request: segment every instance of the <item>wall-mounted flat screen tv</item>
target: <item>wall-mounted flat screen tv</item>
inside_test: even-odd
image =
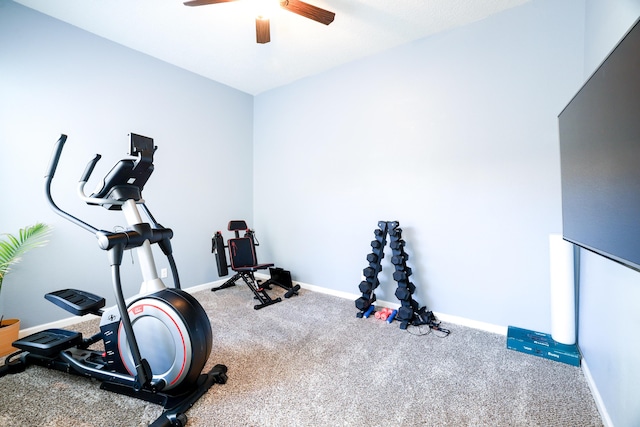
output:
[[[640,271],[640,21],[636,21],[632,28],[612,51],[558,116],[560,145],[563,237],[568,241]]]

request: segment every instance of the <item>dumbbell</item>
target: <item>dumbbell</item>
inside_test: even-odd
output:
[[[405,241],[401,239],[400,240],[396,240],[391,242],[389,246],[393,249],[400,249],[404,247],[405,245]]]
[[[414,312],[414,310],[410,307],[402,306],[398,311],[397,316],[399,320],[403,321],[407,321],[412,319]]]
[[[376,312],[375,313],[374,317],[377,319],[381,319],[384,314],[386,320],[387,311],[389,309],[385,307],[380,310]]]
[[[406,253],[401,253],[403,254],[394,255],[392,256],[391,261],[393,265],[401,265],[409,259],[409,255]]]
[[[397,281],[407,280],[408,277],[412,275],[412,271],[410,267],[405,267],[405,269],[404,270],[396,271],[393,273],[393,278],[396,282]]]
[[[360,291],[364,294],[368,294],[371,293],[372,289],[372,284],[367,281],[362,281],[359,286]]]
[[[389,308],[385,307],[375,313],[375,318],[378,319],[385,321],[391,315],[394,310],[393,310]]]
[[[372,313],[373,313],[375,309],[375,305],[372,304],[364,313],[363,316],[364,318],[368,318],[371,314]]]
[[[355,305],[358,310],[363,311],[363,312],[368,310],[369,309],[371,305],[371,301],[367,298],[363,297],[359,297],[355,302]]]
[[[365,267],[367,268],[363,269],[363,275],[367,278],[371,278],[375,277],[376,273],[376,269],[372,267]]]

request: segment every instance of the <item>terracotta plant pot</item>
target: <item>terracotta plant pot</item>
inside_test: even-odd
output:
[[[18,350],[11,346],[12,343],[18,339],[19,335],[20,327],[20,323],[19,319],[6,319],[1,321],[0,328],[0,358]]]

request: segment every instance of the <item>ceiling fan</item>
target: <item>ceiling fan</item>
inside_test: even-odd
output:
[[[329,25],[334,19],[335,13],[323,9],[304,2],[299,0],[279,0],[282,8],[325,25]],[[261,17],[256,17],[256,38],[257,42],[262,44],[270,42],[270,27],[269,20]],[[236,1],[238,0],[191,0],[183,3],[187,6],[197,6]]]

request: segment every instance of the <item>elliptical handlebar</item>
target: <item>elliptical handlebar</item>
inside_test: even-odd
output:
[[[79,198],[85,202],[90,205],[97,205],[101,206],[118,204],[112,199],[95,197],[94,195],[88,195],[84,192],[84,188],[95,167],[97,163],[102,157],[100,154],[96,154],[96,155],[87,165],[83,174],[80,179],[77,190]]]
[[[68,136],[62,133],[60,137],[55,144],[50,161],[45,178],[52,179],[54,175],[57,168],[61,153],[64,147],[67,137]]]
[[[51,208],[59,215],[86,230],[94,234],[99,233],[99,229],[87,223],[59,208],[54,201],[51,194],[51,183],[57,169],[59,161],[67,139],[67,135],[62,134],[55,144],[45,178],[45,194]],[[99,158],[98,159],[94,159],[93,164],[88,165],[84,175],[90,174]]]
[[[82,176],[80,180],[80,182],[87,182],[95,167],[97,163],[101,158],[101,154],[96,154],[96,156],[88,163]]]
[[[80,198],[88,204],[98,205],[108,201],[105,199],[97,199],[86,195],[84,191],[84,187],[92,173],[97,163],[102,157],[100,154],[96,154],[96,155],[87,165],[84,172],[80,179],[78,187],[78,194]]]

